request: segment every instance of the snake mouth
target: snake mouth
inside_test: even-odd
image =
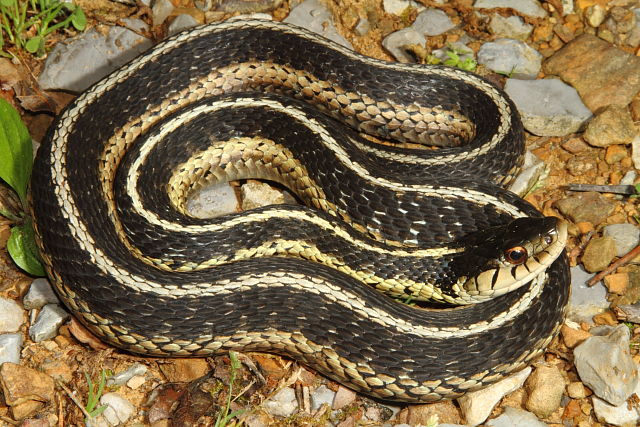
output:
[[[494,298],[514,290],[528,283],[548,269],[564,250],[567,240],[567,223],[555,217],[543,218],[518,218],[508,225],[501,237],[500,245],[496,245],[495,239],[489,239],[477,248],[479,250],[486,249],[488,245],[496,255],[485,266],[480,273],[469,278],[461,287],[459,292],[472,302],[479,302]]]

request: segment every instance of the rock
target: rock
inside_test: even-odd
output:
[[[426,404],[410,405],[401,411],[394,420],[395,422],[406,423],[412,426],[425,425],[423,426],[433,425],[432,420],[437,419],[438,427],[447,424],[461,424],[462,422],[459,409],[450,401],[436,402],[438,403]]]
[[[262,206],[287,203],[296,203],[291,196],[288,200],[285,197],[285,193],[273,187],[266,183],[252,180],[241,186],[242,204],[242,209],[247,210]]]
[[[143,385],[146,381],[146,378],[142,375],[136,375],[132,377],[126,382],[127,387],[128,387],[132,389],[136,389]]]
[[[19,365],[22,346],[24,340],[22,333],[15,333],[13,334],[0,334],[0,365],[6,362],[14,363]]]
[[[356,399],[356,393],[348,388],[341,386],[339,386],[332,403],[332,409],[339,410],[353,403]]]
[[[565,379],[557,366],[546,366],[542,365],[537,367],[527,381],[525,387],[528,393],[528,397],[526,403],[526,408],[540,418],[546,418],[554,412],[560,407],[561,401],[565,388]]]
[[[341,35],[337,31],[332,21],[330,13],[322,3],[318,0],[305,0],[291,10],[288,16],[282,21],[300,26],[317,33],[342,45],[351,49],[351,44]]]
[[[226,214],[233,213],[238,211],[238,201],[233,188],[227,182],[209,186],[209,185],[193,192],[189,197],[186,204],[187,211],[193,216],[197,218],[212,218]]]
[[[585,17],[587,22],[591,27],[596,28],[600,26],[604,22],[606,15],[606,11],[603,6],[598,4],[594,4],[585,10]]]
[[[531,34],[533,30],[533,26],[524,22],[522,18],[514,15],[506,18],[497,14],[492,16],[489,26],[490,31],[498,38],[507,38],[525,41]]]
[[[636,405],[630,404],[626,401],[620,405],[616,406],[612,405],[594,395],[592,399],[594,411],[598,420],[605,423],[616,426],[628,427],[629,426],[637,426],[640,419],[639,411]],[[633,392],[640,397],[640,382]]]
[[[605,155],[605,162],[610,165],[617,163],[626,158],[627,158],[628,154],[626,149],[624,145],[609,145],[606,150]]]
[[[419,10],[424,9],[424,6],[412,0],[383,0],[383,7],[385,12],[391,14],[398,15],[398,16],[403,14],[407,8],[411,7],[411,8]]]
[[[507,8],[513,9],[525,15],[538,18],[543,18],[547,16],[547,12],[543,9],[537,0],[476,0],[473,7],[477,9]]]
[[[265,14],[277,8],[282,4],[282,0],[221,0],[218,1],[216,11],[220,11],[229,13],[233,13],[237,12],[243,14],[238,16],[249,17],[259,13],[261,14]]]
[[[169,382],[190,382],[199,378],[205,375],[210,371],[210,367],[206,360],[197,358],[180,358],[176,359],[171,359],[171,363],[163,363],[158,366]]]
[[[569,301],[568,314],[568,318],[576,322],[592,322],[592,317],[602,312],[608,308],[610,304],[606,298],[607,292],[601,281],[591,287],[586,286],[586,282],[594,275],[587,273],[581,266],[571,267],[571,291]]]
[[[172,35],[184,30],[194,27],[200,24],[194,17],[189,14],[179,14],[173,21],[170,25],[168,29],[168,34]]]
[[[626,273],[618,273],[610,274],[604,277],[604,283],[610,293],[620,295],[624,295],[629,285],[629,274],[625,272]]]
[[[584,135],[584,139],[593,146],[601,147],[605,147],[616,144],[630,144],[638,134],[638,131],[634,124],[628,109],[626,106],[610,105],[597,115],[588,125]]]
[[[354,29],[358,35],[363,36],[367,34],[371,28],[370,22],[366,19],[362,18],[360,18]]]
[[[633,185],[636,179],[637,174],[636,174],[635,170],[629,170],[623,177],[620,182],[621,185]]]
[[[521,115],[524,127],[531,133],[542,136],[564,136],[579,131],[592,116],[591,112],[582,102],[576,90],[557,79],[523,80],[508,78],[505,85],[505,90],[515,104]]]
[[[41,402],[52,402],[55,394],[55,385],[54,381],[51,377],[31,368],[8,362],[0,365],[0,384],[2,388],[5,403],[10,406],[14,406],[31,400],[35,400]]]
[[[163,24],[165,20],[169,17],[175,8],[170,0],[157,0],[153,2],[152,13],[153,25],[155,26]]]
[[[458,399],[459,405],[467,424],[471,426],[475,426],[484,422],[491,413],[496,404],[506,395],[522,387],[525,381],[531,372],[531,367],[527,367],[521,371],[483,389],[474,392],[468,393]]]
[[[608,216],[612,213],[615,207],[614,203],[599,193],[593,192],[586,192],[578,194],[556,201],[555,205],[561,213],[576,223],[581,222],[588,222],[597,225],[606,220]]]
[[[591,238],[583,253],[581,261],[587,271],[593,273],[601,271],[607,268],[615,256],[616,252],[615,241],[609,237],[605,237]]]
[[[126,423],[135,411],[135,407],[126,399],[117,393],[113,392],[103,394],[100,400],[101,405],[108,405],[107,409],[105,409],[102,415],[112,426],[117,426]]]
[[[536,156],[528,151],[525,154],[524,163],[521,171],[517,176],[513,183],[509,185],[509,190],[522,197],[525,195],[537,184],[545,169],[545,164]]]
[[[24,322],[24,315],[25,313],[18,303],[11,299],[7,298],[0,298],[0,333],[17,332]]]
[[[412,26],[418,33],[428,36],[436,36],[444,33],[454,28],[455,26],[451,20],[444,11],[437,9],[426,9],[418,14]]]
[[[106,380],[106,385],[111,387],[124,385],[126,383],[135,376],[143,376],[147,371],[147,367],[144,365],[137,362],[124,371],[114,375],[110,377]]]
[[[60,301],[48,280],[44,278],[36,278],[31,284],[27,293],[23,299],[23,307],[28,310],[41,308],[47,304],[60,304]]]
[[[622,313],[625,317],[623,319],[626,321],[634,323],[640,323],[640,303],[636,303],[631,305],[627,304],[620,305],[617,307]]]
[[[593,157],[587,153],[583,155],[577,155],[572,157],[567,161],[565,165],[566,169],[571,175],[579,177],[584,176],[588,173],[595,170],[597,168],[597,164],[593,161]]]
[[[38,80],[42,89],[49,90],[64,90],[78,93],[83,91],[91,85],[131,60],[149,48],[152,44],[150,40],[125,27],[117,26],[112,26],[106,35],[94,28],[65,43],[57,43],[47,57],[44,68]],[[125,18],[121,21],[132,29],[144,31],[148,28],[141,20]]]
[[[583,384],[579,381],[568,383],[567,388],[567,395],[573,399],[582,399],[587,397],[587,391]]]
[[[505,409],[503,414],[498,417],[487,422],[485,426],[492,427],[547,427],[548,425],[543,422],[539,421],[535,415],[529,412],[519,409],[507,406]]]
[[[637,368],[630,355],[629,348],[630,331],[626,325],[618,325],[617,327],[608,329],[610,331],[605,335],[591,337],[575,348],[574,352],[576,368],[582,382],[588,386],[597,396],[616,406],[623,404],[634,391],[638,385],[638,375]]]
[[[640,57],[633,56],[592,35],[584,34],[577,37],[558,51],[544,63],[543,69],[546,74],[558,76],[577,90],[586,106],[593,112],[612,104],[623,105],[628,105],[640,90]]]
[[[28,400],[16,405],[11,407],[11,411],[13,418],[17,420],[21,420],[34,414],[44,408],[45,404],[42,402],[34,400]]]
[[[35,321],[29,329],[29,337],[35,342],[39,342],[50,339],[56,336],[59,328],[70,315],[63,307],[57,304],[46,304],[38,314]]]
[[[406,27],[408,28],[393,32],[383,39],[382,44],[385,49],[399,62],[408,63],[415,62],[415,58],[408,53],[407,47],[414,45],[424,46],[426,44],[426,40],[424,36],[418,32],[412,27]]]
[[[493,71],[513,77],[529,78],[534,79],[539,73],[541,66],[542,56],[537,51],[521,41],[510,39],[502,38],[491,42],[483,44],[478,53],[478,62]]]
[[[274,395],[265,401],[262,406],[268,413],[274,416],[287,417],[293,414],[298,408],[298,404],[295,395],[294,389],[287,387],[279,391]]]
[[[330,408],[335,397],[336,393],[331,390],[324,385],[321,385],[314,390],[311,394],[311,407],[312,411],[318,410],[322,405],[327,404]]]
[[[589,332],[582,329],[576,323],[575,327],[571,326],[568,324],[564,324],[561,328],[561,333],[563,341],[568,348],[573,348],[591,336]],[[573,323],[575,322],[568,321],[567,322]]]

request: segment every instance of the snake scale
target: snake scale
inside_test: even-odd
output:
[[[194,28],[166,40],[85,91],[56,119],[38,152],[32,180],[33,211],[38,239],[49,276],[63,300],[81,322],[105,341],[130,352],[158,356],[207,356],[232,350],[273,352],[289,356],[359,392],[389,401],[424,402],[453,398],[491,383],[524,366],[544,350],[560,327],[568,297],[568,269],[563,250],[567,226],[551,218],[544,218],[529,204],[503,188],[518,170],[524,150],[523,129],[514,106],[499,89],[475,75],[452,68],[390,63],[367,58],[295,26],[260,20],[236,20]],[[186,207],[188,196],[203,186],[249,177],[270,180],[286,185],[299,198],[301,205],[276,205],[205,219],[192,216]],[[431,308],[419,309],[391,300],[388,295],[431,301]]]

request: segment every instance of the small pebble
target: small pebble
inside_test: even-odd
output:
[[[291,9],[289,15],[282,21],[300,26],[309,30],[317,33],[346,47],[352,49],[351,45],[337,30],[333,22],[331,15],[325,6],[318,0],[306,0]]]
[[[122,385],[126,383],[131,379],[136,376],[143,376],[147,372],[147,368],[144,364],[136,363],[124,371],[110,377],[106,381],[107,386],[118,386]]]
[[[415,45],[425,46],[426,42],[426,38],[412,27],[408,27],[401,30],[393,32],[383,39],[382,44],[383,46],[397,61],[405,63],[415,62],[415,58],[407,52],[406,46]]]
[[[121,425],[127,422],[134,413],[136,408],[126,399],[117,393],[113,392],[103,394],[99,401],[103,405],[108,405],[108,408],[101,415],[113,426]]]
[[[503,38],[510,38],[525,41],[531,34],[533,30],[533,26],[524,22],[522,18],[518,16],[510,16],[505,18],[497,14],[492,16],[489,26],[490,30],[496,37]]]
[[[171,14],[175,8],[175,7],[170,0],[157,0],[153,2],[152,13],[153,25],[156,26],[161,25]]]
[[[42,308],[34,322],[29,329],[29,335],[34,342],[39,342],[50,339],[56,336],[59,328],[65,320],[69,317],[69,313],[61,306],[57,304],[48,304]]]
[[[616,255],[616,247],[615,242],[612,238],[605,236],[591,239],[584,250],[581,260],[584,267],[587,271],[592,273],[599,272],[607,268]]]
[[[547,16],[547,12],[543,9],[537,0],[476,0],[473,7],[477,9],[509,8],[516,10],[525,15],[538,18],[543,18]]]
[[[279,391],[263,403],[262,405],[268,413],[274,416],[287,417],[297,411],[298,407],[294,389],[287,387]]]
[[[0,334],[0,366],[3,363],[8,362],[16,364],[19,364],[20,360],[22,345],[24,340],[22,333],[16,333],[12,334]]]
[[[169,26],[168,30],[168,34],[172,35],[184,30],[197,26],[199,23],[194,17],[189,14],[179,14],[173,21]]]
[[[41,308],[47,304],[60,304],[60,300],[55,293],[48,279],[42,278],[36,278],[31,284],[27,293],[23,299],[23,307],[28,310]]]
[[[627,427],[628,426],[637,426],[640,419],[639,410],[633,405],[626,401],[621,404],[622,405],[615,406],[596,396],[592,396],[593,410],[598,420],[602,422],[617,426]],[[633,392],[640,397],[640,381]],[[640,375],[640,370],[637,374]]]
[[[190,214],[197,218],[212,218],[226,214],[237,212],[238,208],[238,201],[233,188],[227,182],[210,186],[206,186],[194,192],[187,200],[186,207]]]
[[[418,14],[412,26],[417,32],[426,36],[436,36],[444,33],[454,28],[455,26],[451,20],[445,12],[439,9],[426,9]]]
[[[420,9],[424,9],[424,6],[412,0],[383,0],[383,8],[386,13],[397,15],[402,15],[405,11],[409,7],[420,10]]]
[[[608,107],[601,112],[589,123],[584,134],[584,138],[589,144],[599,147],[605,147],[617,144],[628,144],[632,142],[637,135],[637,130],[630,114],[629,109],[625,106],[612,105]]]
[[[541,421],[533,414],[524,410],[506,406],[503,414],[493,419],[490,420],[485,424],[489,427],[547,427],[548,425]]]
[[[501,38],[492,42],[484,43],[478,52],[478,62],[497,73],[501,73],[510,77],[534,79],[540,71],[542,59],[542,55],[526,44],[519,40]]]
[[[335,397],[336,393],[331,390],[324,385],[321,385],[312,392],[311,397],[311,407],[312,411],[318,410],[324,404],[328,404],[330,408],[332,404]]]
[[[567,385],[567,392],[568,396],[574,399],[582,399],[586,397],[587,397],[586,389],[585,388],[581,381],[575,381]]]
[[[6,298],[0,298],[0,333],[17,332],[24,322],[24,311],[17,302],[12,299]]]
[[[526,404],[526,408],[540,418],[546,418],[560,407],[562,397],[565,390],[565,380],[557,366],[546,366],[542,365],[537,367],[527,381],[526,386],[528,393]]]
[[[582,266],[571,267],[571,290],[568,311],[568,318],[577,322],[586,322],[591,323],[593,316],[607,309],[610,304],[607,298],[607,291],[601,281],[590,287],[585,284],[594,275],[585,271]]]
[[[603,235],[611,238],[614,240],[616,249],[616,256],[621,257],[630,251],[640,243],[640,227],[625,222],[624,224],[612,224],[604,227]]]

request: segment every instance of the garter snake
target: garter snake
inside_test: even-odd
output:
[[[455,69],[390,63],[362,56],[299,28],[267,20],[232,21],[195,28],[166,40],[84,92],[56,119],[38,152],[32,180],[33,211],[39,243],[49,276],[65,303],[85,325],[104,340],[130,352],[161,356],[205,356],[234,349],[285,354],[356,390],[382,399],[415,402],[452,398],[484,386],[525,365],[544,350],[560,326],[568,295],[568,268],[562,251],[567,226],[542,216],[526,202],[503,188],[519,168],[524,147],[522,126],[512,103],[495,87],[475,75]],[[184,207],[188,195],[205,184],[254,177],[280,182],[290,188],[304,204],[269,206],[209,219],[196,218]],[[405,295],[447,304],[420,310],[396,303],[373,288],[395,295]],[[382,143],[361,136],[362,132],[397,143]],[[437,151],[421,145],[440,145]]]

